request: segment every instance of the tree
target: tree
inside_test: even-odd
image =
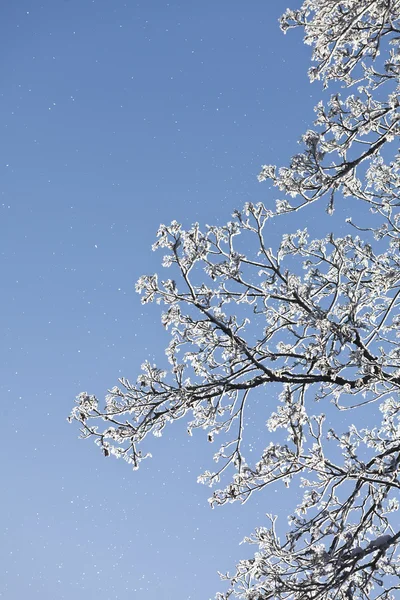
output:
[[[389,144],[399,136],[400,0],[305,0],[300,10],[287,10],[281,20],[281,29],[304,28],[305,42],[313,47],[313,64],[309,77],[335,89],[327,104],[317,104],[315,129],[302,136],[303,151],[292,159],[288,168],[263,167],[259,180],[269,179],[285,196],[274,208],[249,203],[224,226],[184,229],[176,221],[160,227],[154,248],[166,251],[162,266],[172,268],[175,279],[160,281],[157,275],[142,276],[136,285],[144,303],[155,301],[165,307],[161,323],[172,332],[166,352],[171,367],[168,372],[146,362],[135,384],[124,378],[108,393],[104,410],[93,395],[81,393],[69,419],[79,421],[83,437],[94,437],[104,454],[122,457],[136,469],[143,458],[139,444],[150,432],[159,437],[167,423],[190,416],[187,429],[203,428],[211,442],[218,433],[223,440],[216,457],[218,470],[205,472],[199,479],[210,486],[218,483],[229,468],[234,471],[231,481],[212,495],[211,505],[244,500],[277,480],[304,488],[302,501],[291,517],[284,541],[277,533],[274,519],[247,539],[259,547],[253,558],[239,562],[227,592],[216,595],[221,600],[231,596],[251,600],[310,600],[393,599],[400,586],[399,529],[394,513],[398,508],[400,461],[400,157]],[[327,235],[321,239],[310,239],[305,229],[284,236],[275,252],[267,246],[268,228],[276,217],[322,201],[331,215],[338,200],[355,207],[358,200],[368,208],[368,224],[350,218],[346,236]],[[247,434],[245,415],[248,406],[260,395],[269,404],[279,386],[278,402],[270,406],[269,431],[284,430],[279,442],[271,441],[255,464],[247,463],[243,451]],[[376,403],[382,416],[380,425],[360,428],[349,418],[342,432],[327,428],[323,411],[329,410],[329,399],[339,411],[356,416],[362,407]],[[339,84],[350,92],[344,97],[338,92]]]

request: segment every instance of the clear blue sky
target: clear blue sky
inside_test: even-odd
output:
[[[128,600],[202,600],[222,588],[215,570],[227,570],[254,550],[238,544],[255,526],[265,524],[264,513],[282,505],[280,494],[272,490],[242,506],[229,506],[211,511],[206,501],[211,491],[195,483],[198,473],[212,466],[212,452],[200,432],[191,439],[178,424],[160,440],[152,439],[153,458],[134,474],[125,463],[104,459],[92,442],[79,441],[76,429],[66,423],[75,395],[84,390],[102,397],[121,375],[134,379],[144,359],[163,361],[164,340],[158,307],[142,307],[133,287],[140,274],[158,271],[161,256],[150,251],[160,221],[222,223],[248,200],[272,203],[277,193],[255,180],[262,163],[285,164],[298,149],[297,139],[311,125],[320,89],[307,83],[310,49],[303,46],[298,32],[283,36],[276,21],[291,0],[216,1],[22,0],[3,3],[1,10],[0,167],[1,217],[1,393],[3,410],[2,451],[3,491],[0,498],[2,521],[0,597],[9,600]],[[283,230],[271,228],[271,244],[275,244]]]

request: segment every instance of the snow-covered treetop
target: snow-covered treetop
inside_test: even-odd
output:
[[[339,90],[332,94],[326,106],[322,101],[316,107],[316,129],[307,131],[301,140],[305,150],[293,157],[289,167],[283,167],[278,170],[273,165],[265,165],[259,175],[259,181],[270,179],[278,189],[295,200],[292,204],[287,199],[277,203],[277,213],[293,211],[325,196],[327,200],[327,212],[333,212],[335,196],[338,192],[348,197],[353,197],[368,203],[376,210],[384,213],[385,218],[392,218],[393,202],[398,198],[399,184],[399,156],[395,154],[398,148],[388,149],[388,144],[399,136],[399,103],[400,43],[399,0],[350,0],[346,2],[335,0],[306,0],[300,10],[288,10],[282,18],[281,27],[286,30],[292,27],[304,27],[305,42],[313,46],[313,61],[317,64],[310,69],[310,79],[322,79],[326,86],[331,79],[350,89],[351,93],[343,97]],[[392,151],[393,157],[387,164],[382,159],[384,149],[388,157]],[[362,169],[365,165],[367,175]]]
[[[350,85],[364,79],[374,88],[388,79],[398,79],[400,61],[398,50],[400,29],[399,24],[399,0],[305,0],[300,9],[288,9],[281,19],[281,27],[284,31],[296,27],[304,28],[304,42],[313,47],[313,61],[317,64],[309,70],[311,80],[322,79],[325,85],[331,80],[338,80]],[[371,64],[381,55],[383,45],[387,50],[388,44],[391,50],[385,54],[382,73],[376,71]]]

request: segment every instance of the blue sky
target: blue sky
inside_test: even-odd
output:
[[[104,459],[92,443],[78,440],[76,429],[65,422],[76,395],[85,389],[101,398],[121,375],[134,379],[144,359],[163,361],[164,334],[157,307],[142,307],[133,285],[140,275],[160,270],[161,255],[150,251],[159,223],[176,219],[181,222],[222,223],[247,200],[273,202],[277,193],[255,179],[263,163],[285,164],[298,149],[297,140],[311,124],[321,89],[309,84],[306,73],[311,53],[297,32],[283,36],[276,21],[290,1],[195,1],[21,0],[1,7],[2,72],[0,124],[2,140],[0,158],[2,293],[0,299],[3,420],[3,492],[0,499],[2,525],[0,598],[10,600],[155,599],[194,600],[209,598],[222,587],[215,571],[232,569],[236,561],[254,551],[238,544],[255,526],[265,524],[264,514],[284,505],[279,491],[271,490],[244,505],[211,510],[206,503],[211,491],[195,483],[198,473],[212,466],[212,452],[200,432],[190,439],[178,423],[160,440],[152,439],[153,458],[134,474],[125,463]],[[299,222],[288,219],[271,228],[271,246],[287,228],[297,229]],[[303,213],[301,222],[312,226],[311,214]]]

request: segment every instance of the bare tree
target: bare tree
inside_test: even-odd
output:
[[[303,498],[291,517],[284,541],[276,532],[274,516],[267,528],[259,528],[246,540],[259,546],[253,558],[239,562],[235,575],[222,576],[230,582],[228,591],[216,596],[220,600],[230,596],[250,600],[385,600],[394,599],[400,576],[398,504],[400,463],[400,239],[399,220],[400,158],[389,144],[399,136],[400,0],[306,0],[299,10],[287,11],[281,21],[281,28],[304,27],[306,43],[312,45],[314,64],[309,77],[337,87],[337,81],[351,92],[344,98],[335,91],[326,107],[318,103],[316,129],[303,135],[304,151],[293,158],[288,168],[263,167],[259,179],[269,179],[287,196],[273,208],[249,203],[226,226],[184,229],[176,222],[160,227],[154,248],[164,248],[163,266],[172,268],[175,278],[159,282],[157,275],[142,276],[136,285],[144,303],[156,301],[165,307],[161,323],[172,332],[166,352],[170,366],[167,372],[146,361],[135,383],[124,378],[108,393],[104,410],[93,395],[80,393],[70,419],[79,421],[83,437],[93,437],[106,455],[120,456],[137,468],[143,457],[139,443],[151,432],[158,437],[167,423],[187,417],[189,434],[194,427],[206,430],[210,443],[218,433],[223,442],[215,456],[218,469],[201,474],[199,480],[212,486],[219,483],[226,470],[234,471],[230,483],[212,493],[211,505],[246,500],[254,493],[277,481],[303,487]],[[352,234],[310,240],[306,229],[285,236],[275,251],[268,246],[268,228],[277,216],[326,199],[328,212],[333,213],[335,196],[347,202],[363,201],[370,208],[367,228],[350,219]],[[243,450],[251,430],[245,423],[246,410],[257,397],[262,399],[270,414],[267,425],[270,431],[284,430],[280,443],[271,441],[255,464],[247,463]],[[341,433],[328,428],[324,413],[332,404],[346,416],[360,414],[361,408],[376,402],[382,423],[360,428],[350,418]]]

